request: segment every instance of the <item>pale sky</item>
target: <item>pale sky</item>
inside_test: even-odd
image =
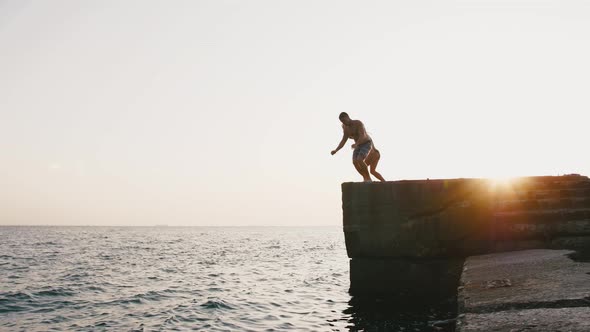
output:
[[[335,157],[330,155],[342,136],[338,115],[342,110],[363,121],[382,155],[379,170],[387,180],[590,173],[590,155],[587,151],[590,101],[590,1],[416,1],[104,1],[0,1],[0,224],[123,225],[341,225],[341,182],[361,181],[351,162],[351,140]]]

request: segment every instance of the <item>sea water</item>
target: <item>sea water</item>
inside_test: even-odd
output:
[[[376,297],[354,298],[349,295],[349,264],[341,227],[108,227],[22,227],[0,227],[0,331],[272,331],[432,331],[431,321],[451,318],[454,314],[453,302],[409,308],[407,300],[400,302]]]

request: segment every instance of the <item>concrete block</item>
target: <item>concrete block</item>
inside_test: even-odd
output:
[[[418,261],[407,259],[375,258],[371,259],[353,258],[350,262],[350,274],[351,284],[350,291],[351,295],[372,294],[424,295],[433,298],[443,299],[453,296],[457,286],[463,263],[463,259],[454,259],[422,260]]]
[[[519,331],[526,332],[556,332],[560,331],[567,332],[585,332],[590,331],[590,308],[586,307],[576,307],[572,308],[549,308],[518,310],[512,310],[489,313],[477,314],[467,314],[461,317],[457,323],[456,332],[483,332],[481,331],[515,332]]]
[[[562,237],[557,237],[552,240],[549,247],[556,249],[570,249],[574,250],[579,249],[586,250],[590,250],[590,236],[560,236]]]
[[[574,262],[567,256],[574,251],[564,250],[556,250],[539,249],[475,256],[467,258],[461,278],[461,284],[458,304],[460,313],[482,313],[500,311],[516,308],[524,309],[569,306],[587,306],[590,299],[590,268],[590,263]],[[504,281],[494,284],[497,281]]]

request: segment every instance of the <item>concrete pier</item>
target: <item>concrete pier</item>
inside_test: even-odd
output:
[[[573,251],[537,249],[484,255],[471,257],[466,260],[458,294],[459,318],[457,325],[457,332],[492,331],[545,331],[549,332],[560,331],[590,331],[590,263],[572,260]]]
[[[515,250],[547,248],[558,249],[578,249],[590,246],[590,178],[578,175],[525,177],[506,182],[483,179],[447,179],[400,181],[380,183],[342,183],[343,220],[347,252],[351,260],[351,283],[350,292],[354,294],[422,291],[430,294],[438,288],[456,284],[460,274],[462,259],[468,256]]]

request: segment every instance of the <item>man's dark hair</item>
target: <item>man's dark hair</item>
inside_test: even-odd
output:
[[[345,117],[349,117],[349,115],[345,112],[341,112],[339,116],[339,119],[341,119]]]

